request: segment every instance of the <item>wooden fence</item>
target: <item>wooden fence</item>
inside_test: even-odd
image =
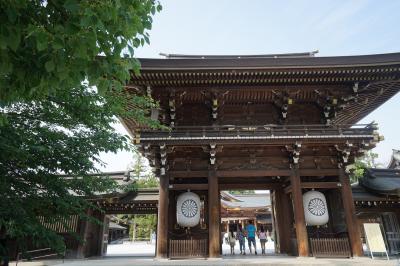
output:
[[[193,239],[189,240],[169,240],[169,257],[172,258],[178,258],[199,257],[207,257],[208,251],[208,240],[206,239]]]
[[[394,254],[399,254],[400,250],[400,233],[394,232],[386,232],[386,237],[389,248],[389,253]]]
[[[42,225],[49,229],[54,231],[58,233],[62,233],[77,232],[79,223],[79,216],[77,215],[72,215],[68,218],[60,218],[56,220],[57,219],[50,219],[46,217],[40,216],[38,218]]]
[[[351,257],[351,252],[348,238],[310,238],[311,250],[314,257]]]

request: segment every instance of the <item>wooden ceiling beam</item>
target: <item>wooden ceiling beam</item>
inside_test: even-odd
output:
[[[217,176],[222,178],[231,177],[265,177],[286,176],[290,176],[290,169],[270,169],[266,170],[217,170]],[[338,169],[332,168],[334,169],[299,169],[299,176],[337,176],[339,172],[338,173]],[[199,178],[208,176],[208,171],[169,171],[169,175],[173,178]]]
[[[304,189],[337,189],[341,187],[341,186],[340,182],[302,182],[301,184],[301,188]],[[284,192],[287,193],[291,193],[292,189],[292,188],[290,185],[284,189]]]
[[[208,176],[208,171],[194,171],[190,170],[192,171],[170,171],[168,172],[171,177],[174,178],[200,178],[204,177],[207,178]]]
[[[299,175],[302,176],[337,176],[339,173],[339,169],[333,168],[331,169],[299,169]]]
[[[286,176],[290,175],[290,170],[282,169],[272,169],[270,170],[227,170],[217,171],[217,176],[220,177],[262,177],[267,176],[271,177],[276,176]]]
[[[303,182],[301,185],[302,188],[309,189],[327,189],[340,188],[341,186],[340,182]]]
[[[208,184],[170,184],[169,189],[172,190],[208,190]]]
[[[238,183],[228,183],[226,184],[219,184],[219,189],[222,190],[270,190],[281,189],[283,185],[284,184],[278,183],[262,183],[264,184],[256,183],[248,183],[244,184]]]

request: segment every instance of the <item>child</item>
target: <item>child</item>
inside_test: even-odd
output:
[[[234,249],[236,242],[236,238],[234,234],[233,229],[231,229],[228,235],[228,240],[230,245],[231,255],[232,255],[236,254],[234,253]]]
[[[259,236],[261,246],[262,250],[262,254],[265,254],[265,244],[267,240],[267,235],[265,231],[264,232],[264,228],[262,225],[260,228],[260,232],[258,236]]]

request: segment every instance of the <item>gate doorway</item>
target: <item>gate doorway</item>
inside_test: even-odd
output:
[[[157,215],[153,214],[118,214],[116,215],[110,215],[108,225],[104,225],[105,228],[108,228],[104,238],[104,239],[108,247],[104,250],[105,256],[112,257],[122,256],[149,257],[155,257],[156,239]]]
[[[99,199],[97,203],[105,212],[100,220],[102,220],[100,235],[98,243],[101,247],[100,252],[87,255],[90,256],[137,256],[154,257],[155,253],[157,238],[156,234],[158,221],[157,218],[158,188],[142,188],[131,194],[121,194],[112,198],[108,197],[101,200]]]
[[[264,255],[268,255],[275,254],[275,232],[273,222],[271,199],[270,190],[230,190],[220,192],[221,202],[221,232],[222,238],[221,251],[223,256]],[[250,241],[252,236],[252,229],[253,225],[255,230],[254,238],[254,242]]]

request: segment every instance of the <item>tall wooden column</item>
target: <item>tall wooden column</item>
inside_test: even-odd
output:
[[[220,210],[219,197],[218,178],[215,169],[210,169],[208,177],[208,200],[209,222],[209,257],[214,258],[220,256],[220,240],[221,236],[220,229]]]
[[[351,187],[350,183],[349,178],[346,174],[344,169],[340,167],[339,174],[339,179],[342,185],[341,190],[342,199],[345,216],[350,243],[353,255],[354,256],[362,256],[363,254],[362,249],[361,236],[357,221]]]
[[[288,194],[287,194],[281,189],[277,189],[272,192],[274,221],[275,220],[274,226],[275,236],[276,234],[277,251],[281,254],[285,253],[288,254],[290,253],[291,224],[292,224],[291,214]]]
[[[290,179],[292,190],[292,196],[294,217],[296,229],[296,233],[298,250],[298,255],[304,257],[309,256],[309,248],[307,231],[305,221],[302,193],[301,186],[301,181],[298,170],[295,165],[291,173]]]
[[[88,257],[88,247],[90,244],[89,240],[91,228],[93,227],[92,223],[86,219],[80,221],[80,223],[79,234],[83,241],[80,241],[78,245],[76,258],[80,259]],[[88,216],[93,216],[93,210],[89,208],[86,212],[87,217]]]
[[[169,175],[161,175],[160,178],[159,193],[158,212],[157,235],[157,241],[156,258],[167,258],[168,254],[168,216],[169,194]]]
[[[100,226],[100,233],[98,236],[98,256],[102,256],[106,255],[107,251],[108,243],[108,239],[110,238],[109,231],[109,225],[110,219],[108,215],[102,214],[101,213],[99,220],[103,222],[103,225]]]

